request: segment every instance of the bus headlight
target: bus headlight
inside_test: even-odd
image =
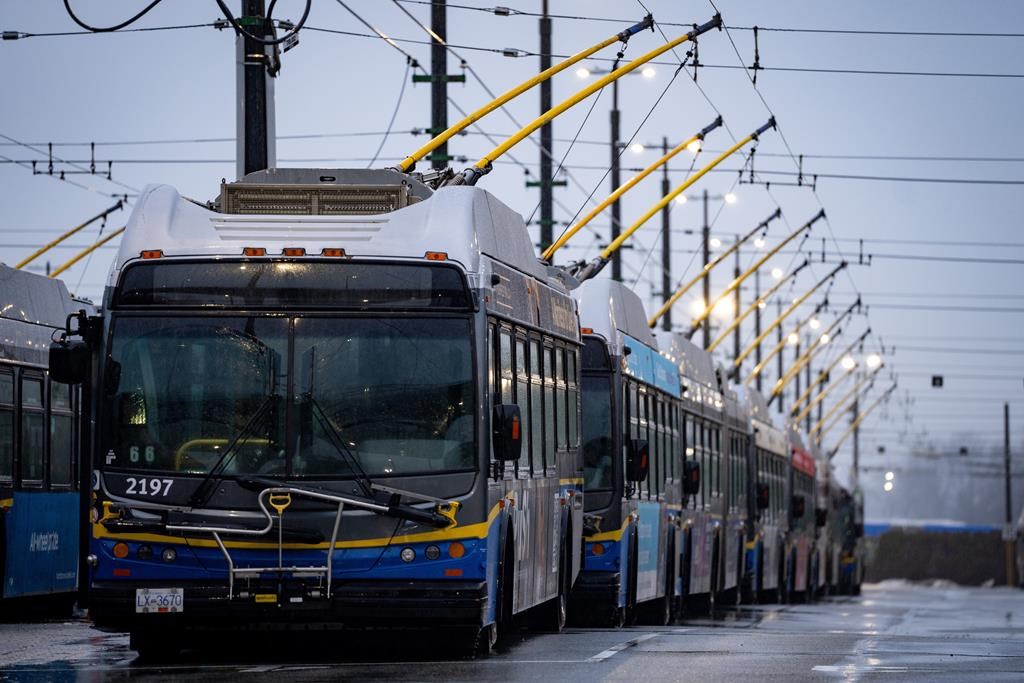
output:
[[[141,560],[148,560],[152,559],[153,555],[153,550],[151,546],[145,545],[141,545],[137,550],[137,557]]]
[[[166,548],[162,551],[161,556],[162,560],[169,563],[175,561],[177,556],[176,550],[173,548]]]
[[[405,562],[412,562],[415,558],[415,550],[410,547],[406,547],[401,550],[400,554],[400,558]]]
[[[430,560],[435,560],[439,558],[440,554],[440,550],[438,546],[434,545],[430,545],[425,548],[425,557]]]

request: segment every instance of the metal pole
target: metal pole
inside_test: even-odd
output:
[[[739,358],[741,352],[740,325],[737,324],[734,331],[734,351],[733,356],[734,360]],[[734,321],[738,321],[740,313],[741,307],[740,286],[734,290]],[[738,279],[741,274],[740,251],[737,247],[735,254],[734,279]],[[736,376],[741,377],[742,364],[736,368]],[[738,243],[740,235],[736,236]]]
[[[540,163],[540,249],[543,253],[553,242],[553,203],[552,150],[553,134],[551,122],[542,127],[540,131],[541,156]],[[539,21],[540,33],[540,71],[544,72],[551,67],[551,20],[548,14],[548,0],[542,0],[542,16]],[[552,107],[552,92],[550,80],[545,80],[540,86],[540,112],[543,113]]]
[[[702,267],[710,262],[710,238],[709,215],[709,196],[706,189],[702,191],[703,207],[703,227],[702,231],[703,241],[703,258]],[[711,296],[710,292],[711,286],[710,280],[711,275],[708,271],[703,280],[703,293],[704,297],[703,302],[705,307],[710,306]],[[711,345],[710,328],[710,319],[706,318],[703,322],[702,326],[703,330],[703,343],[702,348],[706,349]]]
[[[1005,520],[1006,524],[1004,538],[1006,566],[1007,585],[1011,586],[1015,585],[1014,548],[1014,537],[1012,533],[1012,508],[1010,435],[1009,406],[1008,401],[1004,406],[1004,469],[1005,491]]]
[[[778,369],[778,377],[781,379],[784,375],[783,354],[779,353],[777,357]],[[781,344],[783,340],[782,326],[780,324],[777,328],[777,343]],[[781,318],[782,310],[782,299],[777,299],[776,303],[777,309],[777,316]],[[784,396],[780,395],[778,405],[778,413],[783,415],[783,410]]]
[[[274,113],[274,91],[272,78],[268,72],[267,47],[240,35],[236,39],[237,69],[236,91],[238,100],[236,121],[237,161],[236,170],[239,177],[272,167],[276,164]],[[241,4],[242,15],[253,34],[263,36],[268,33],[265,23],[265,0],[243,0]]]
[[[854,477],[854,488],[859,487],[859,395],[856,396],[852,407],[853,415],[854,427],[852,436],[853,440],[852,444],[853,452],[852,464]]]
[[[620,165],[619,161],[620,143],[620,115],[618,107],[618,80],[612,82],[612,108],[610,114],[611,161],[610,181],[612,193],[620,186]],[[615,241],[621,234],[621,205],[617,198],[611,207],[612,211],[611,242]],[[620,253],[617,249],[612,256],[612,279],[616,281],[622,281]],[[619,66],[617,59],[613,66],[613,70]]]
[[[794,346],[794,363],[799,362],[801,355],[801,343],[798,335],[796,344]],[[798,371],[795,378],[795,385],[794,402],[801,392],[800,387],[800,376]]]
[[[755,318],[754,322],[755,326],[755,338],[760,338],[762,333],[761,326],[761,308],[759,304],[760,300],[760,270],[755,271],[755,303],[758,304],[754,312]],[[758,343],[755,350],[755,355],[756,365],[760,365],[762,361],[761,343]],[[758,373],[756,380],[756,388],[759,393],[762,392],[762,373]]]
[[[662,294],[663,304],[667,304],[673,293],[671,268],[670,207],[667,203],[662,210]],[[663,169],[661,188],[662,196],[668,195],[671,190],[668,163],[663,164]],[[671,310],[670,308],[662,318],[662,330],[671,331]],[[667,137],[663,137],[662,146],[663,155],[667,155],[669,149]]]
[[[431,28],[434,34],[442,40],[431,41],[431,133],[437,135],[448,128],[447,115],[447,52],[445,44],[441,41],[446,41],[446,0],[431,0]],[[448,166],[448,154],[447,141],[434,151],[430,156],[432,169],[442,169]]]
[[[810,387],[812,382],[812,377],[811,364],[809,361],[806,366],[806,378],[807,386]],[[809,435],[811,426],[811,411],[808,411],[806,419],[806,430]],[[797,390],[796,396],[800,396],[799,388]]]

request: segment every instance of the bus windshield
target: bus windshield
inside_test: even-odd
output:
[[[611,401],[611,377],[606,375],[583,375],[582,415],[582,431],[584,462],[584,490],[610,490],[613,484],[613,451]]]
[[[115,318],[105,381],[106,409],[106,459],[107,467],[201,475],[215,469],[226,476],[243,475],[332,478],[349,477],[360,470],[369,476],[462,470],[475,466],[475,433],[470,324],[467,318],[367,317],[121,317]]]

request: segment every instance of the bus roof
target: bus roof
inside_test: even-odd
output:
[[[92,313],[94,308],[88,302],[75,300],[69,293],[63,281],[15,269],[0,263],[0,359],[10,359],[39,364],[46,364],[50,340],[54,330],[64,330],[67,316],[83,308]]]
[[[310,256],[319,255],[324,248],[344,249],[347,256],[358,258],[423,258],[427,252],[442,252],[472,273],[481,273],[482,257],[489,257],[543,282],[552,283],[547,268],[539,262],[522,217],[482,188],[467,186],[445,187],[432,194],[414,193],[408,205],[385,213],[330,215],[237,214],[221,213],[182,197],[172,186],[147,186],[138,199],[128,222],[108,283],[114,285],[125,264],[139,258],[142,251],[159,250],[167,257],[197,257],[242,256],[244,247],[264,247],[268,256],[278,255],[287,247],[303,247]],[[363,179],[363,188],[374,183],[386,189],[401,173],[374,171],[334,171],[339,177]]]

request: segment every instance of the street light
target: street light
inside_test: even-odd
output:
[[[879,354],[874,353],[869,355],[866,359],[866,363],[869,369],[874,369],[881,365],[882,360]]]
[[[842,358],[841,364],[844,370],[849,371],[856,367],[856,360],[852,356],[848,355]]]
[[[783,277],[784,273],[782,269],[778,267],[774,267],[771,271],[771,275],[775,280],[779,280]]]

